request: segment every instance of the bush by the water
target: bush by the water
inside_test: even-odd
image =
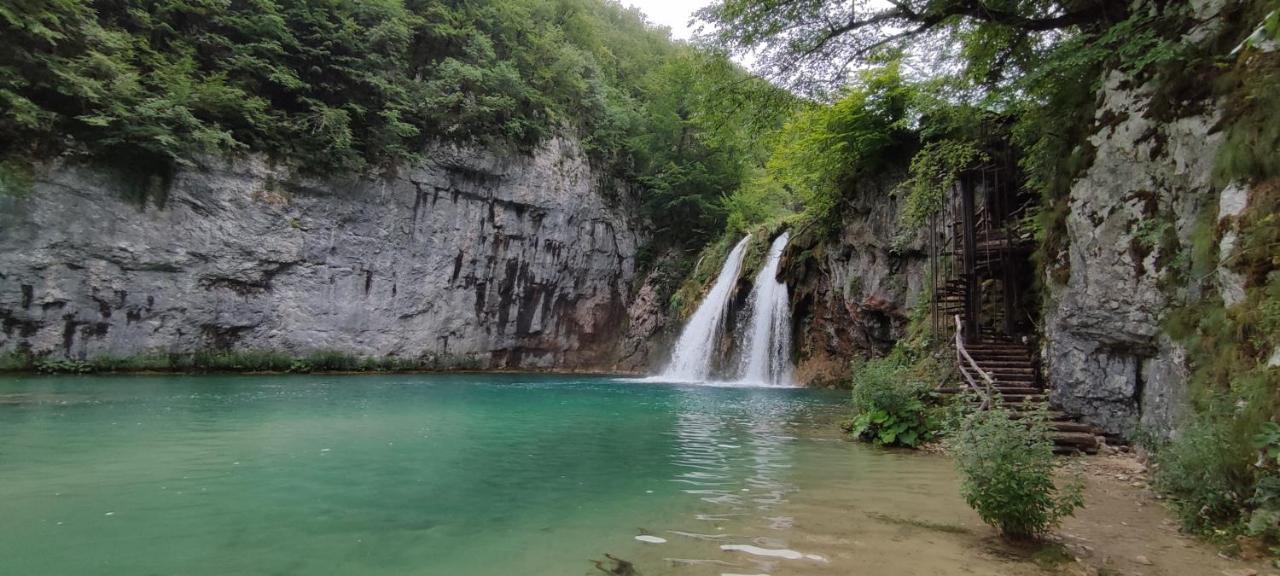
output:
[[[0,355],[0,371],[35,371],[47,374],[75,374],[184,371],[203,372],[289,372],[298,373],[321,372],[389,372],[475,370],[485,367],[481,358],[472,355],[428,354],[412,357],[380,356],[359,356],[337,351],[317,351],[302,356],[271,350],[246,350],[242,351],[203,351],[192,353],[147,353],[131,356],[98,355],[83,360],[14,352]]]
[[[1001,407],[971,414],[962,425],[952,445],[957,466],[963,477],[962,493],[968,504],[977,511],[983,521],[997,528],[1007,537],[1013,539],[1033,538],[1044,533],[1083,504],[1082,485],[1078,479],[1060,487],[1054,482],[1055,464],[1052,442],[1042,415],[1028,414],[1022,419],[1013,419],[1010,412]]]
[[[915,370],[896,353],[888,357],[864,361],[854,368],[852,399],[855,416],[850,425],[850,432],[862,439],[884,446],[915,447],[937,436],[938,426],[928,404],[930,385],[920,377],[920,370]]]

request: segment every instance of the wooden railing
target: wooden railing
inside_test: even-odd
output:
[[[979,409],[984,410],[992,406],[994,380],[992,376],[980,368],[976,362],[967,351],[963,342],[963,328],[960,315],[955,315],[955,345],[957,356],[957,365],[962,376],[965,380],[970,389],[974,390],[979,396],[981,401]],[[982,379],[982,385],[979,385],[978,379]]]

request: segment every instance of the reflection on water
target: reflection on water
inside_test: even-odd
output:
[[[592,561],[608,566],[607,554],[633,564],[644,575],[899,573],[921,561],[943,575],[954,565],[980,573],[997,573],[964,559],[964,547],[933,538],[926,552],[903,552],[917,543],[894,518],[926,518],[935,523],[972,523],[972,516],[956,496],[949,464],[941,460],[872,450],[840,440],[835,424],[845,411],[844,395],[793,389],[713,388],[546,375],[443,375],[435,376],[308,376],[53,378],[0,379],[0,417],[0,574],[341,574],[378,575],[599,574]]]

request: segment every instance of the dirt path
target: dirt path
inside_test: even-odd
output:
[[[875,482],[860,482],[861,492],[850,486],[832,486],[830,481],[795,498],[796,525],[792,533],[792,545],[825,556],[830,564],[809,566],[765,566],[757,572],[774,575],[847,574],[886,576],[1280,576],[1264,559],[1243,561],[1220,556],[1212,545],[1181,533],[1173,515],[1151,490],[1146,469],[1132,454],[1083,457],[1076,462],[1084,473],[1086,506],[1064,522],[1049,539],[1050,544],[1013,545],[1001,539],[993,528],[986,526],[958,495],[958,480],[946,455],[902,454],[900,458],[918,472],[914,476],[894,467],[898,459],[890,456],[877,461]],[[870,487],[891,486],[896,482],[900,489]]]
[[[1070,574],[1144,576],[1240,576],[1280,574],[1263,560],[1248,562],[1221,557],[1213,546],[1182,534],[1171,513],[1149,488],[1149,478],[1146,467],[1130,454],[1088,457],[1082,460],[1086,483],[1086,508],[1064,522],[1057,532],[1058,538],[1078,561],[1061,566],[1061,571]]]

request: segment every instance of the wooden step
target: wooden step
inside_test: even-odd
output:
[[[1050,428],[1058,432],[1069,433],[1082,433],[1095,434],[1095,430],[1093,426],[1086,424],[1070,421],[1053,421],[1048,424]]]
[[[1005,403],[1019,403],[1023,404],[1032,403],[1041,403],[1047,401],[1047,396],[1041,393],[1036,393],[1034,394],[1003,394],[1001,395]]]
[[[1020,383],[1031,382],[1035,382],[1034,372],[1030,371],[1015,372],[1004,370],[985,370],[983,371],[998,383],[1011,384],[1016,382]]]
[[[997,384],[993,389],[1001,394],[1042,394],[1043,390],[1035,387],[1027,386],[1009,386]],[[971,389],[967,387],[946,387],[935,390],[941,394],[956,394]]]
[[[1044,391],[1039,388],[1031,386],[1014,386],[998,384],[993,389],[1004,395],[1043,395]]]
[[[1031,355],[1027,349],[1016,347],[1000,347],[974,346],[966,345],[966,350],[972,355],[1013,356],[1018,357],[1025,357],[1029,358]]]
[[[1037,365],[1029,356],[999,355],[976,355],[971,351],[968,356],[982,365],[984,361],[996,366],[1005,365],[1017,365],[1012,367],[1025,367]]]
[[[1023,354],[1001,353],[980,353],[969,352],[969,355],[977,361],[982,362],[988,362],[996,364],[1009,363],[1016,363],[1025,366],[1030,366],[1034,365],[1030,356]]]
[[[978,362],[979,366],[985,370],[989,370],[1002,368],[1033,369],[1034,365],[1030,360],[1013,360],[1009,359],[993,360],[979,359],[975,357]]]
[[[1034,368],[1029,365],[1017,366],[1007,366],[993,365],[990,363],[984,363],[979,361],[978,366],[984,371],[990,373],[1018,375],[1030,374],[1034,374]]]
[[[1091,433],[1079,432],[1051,432],[1050,436],[1056,448],[1063,448],[1074,449],[1088,453],[1093,453],[1097,451],[1099,444],[1097,436]]]
[[[1013,411],[1020,412],[1031,411],[1042,408],[1044,405],[1035,402],[1029,403],[1015,402],[1017,403],[1007,403],[1006,407]],[[1048,419],[1051,420],[1056,420],[1065,418],[1065,414],[1060,412],[1050,411]]]
[[[1024,378],[1020,379],[1012,378],[995,378],[995,385],[998,387],[1028,387],[1040,390],[1039,383],[1032,378]]]
[[[971,352],[970,355],[974,360],[980,363],[984,362],[997,364],[1006,363],[1016,363],[1025,366],[1034,366],[1034,364],[1029,356],[1024,355],[1004,354],[975,354]]]
[[[1069,417],[1065,413],[1058,411],[1051,410],[1047,412],[1046,416],[1049,421],[1055,421]],[[1010,416],[1013,419],[1020,419],[1024,417],[1025,413],[1024,411],[1015,409]],[[1012,407],[1016,409],[1016,406]]]
[[[1006,344],[984,343],[966,343],[965,346],[968,351],[1001,352],[1027,353],[1029,349],[1019,344]]]
[[[1055,444],[1053,448],[1054,455],[1069,456],[1081,454],[1095,454],[1099,451],[1097,446],[1087,447],[1064,445],[1059,445]]]

